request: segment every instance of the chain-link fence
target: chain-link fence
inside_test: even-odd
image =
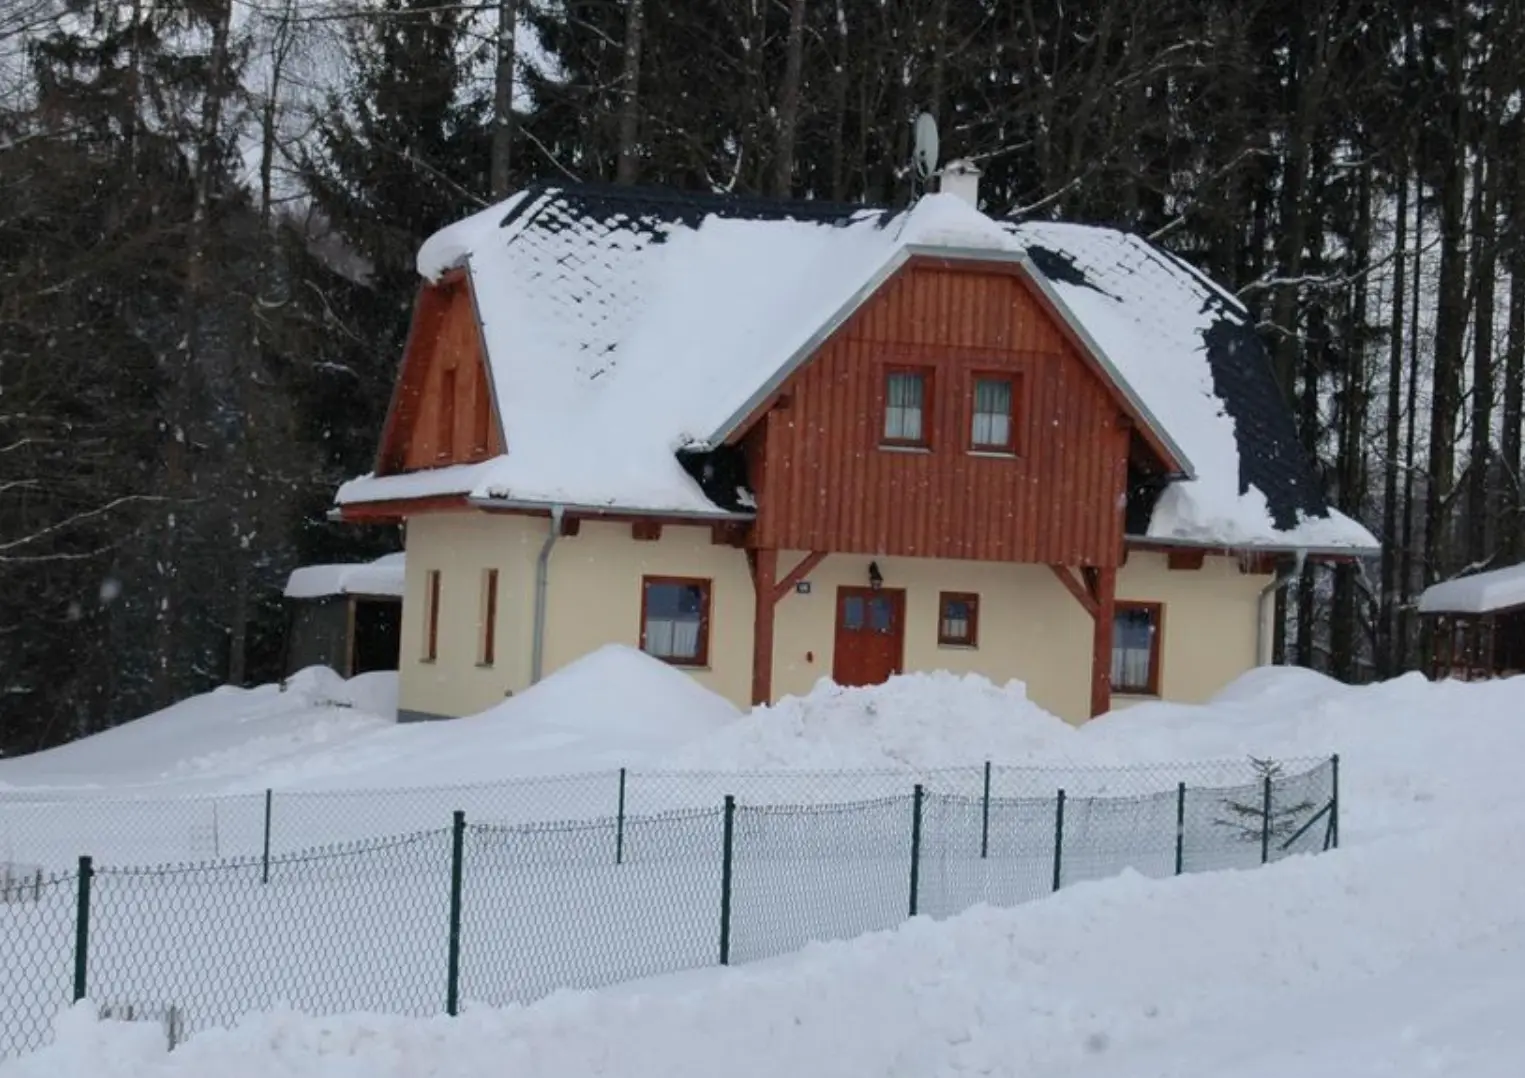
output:
[[[673,771],[633,769],[508,779],[498,783],[410,788],[268,791],[233,796],[150,799],[97,799],[0,791],[0,862],[70,871],[81,854],[90,853],[102,864],[155,864],[290,855],[321,846],[356,842],[433,828],[461,809],[471,819],[513,825],[555,820],[595,822],[617,816],[651,816],[691,809],[710,809],[730,794],[744,805],[803,805],[838,804],[900,796],[917,782],[930,792],[981,798],[987,781],[997,798],[1049,797],[1061,786],[1076,798],[1153,794],[1185,780],[1191,787],[1231,787],[1255,781],[1254,761],[1237,760],[1105,768],[970,765],[926,770],[894,769],[847,771]]]
[[[871,796],[763,802],[764,793],[825,792],[822,775],[756,776],[748,796],[699,788],[709,804],[634,813],[630,775],[604,818],[528,823],[454,810],[452,826],[292,853],[258,854],[179,867],[127,868],[80,858],[73,872],[11,871],[0,889],[0,956],[7,976],[0,992],[0,1058],[45,1044],[52,1016],[69,1001],[87,997],[106,1014],[160,1023],[168,1043],[255,1010],[288,1006],[307,1012],[455,1013],[463,1001],[502,1004],[533,1000],[560,988],[589,988],[651,975],[785,954],[807,943],[889,928],[913,914],[947,916],[978,903],[1010,905],[1129,868],[1151,876],[1254,865],[1338,844],[1338,759],[1325,761],[1179,767],[1235,783],[1158,782],[1156,792],[1139,792],[1139,769],[1067,773],[1060,788],[1053,772],[993,767],[930,772]],[[838,774],[846,794],[878,791],[882,775]]]

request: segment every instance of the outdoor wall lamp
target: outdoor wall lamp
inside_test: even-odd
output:
[[[876,561],[871,561],[868,570],[868,575],[870,588],[877,591],[882,587],[883,581],[883,577]]]

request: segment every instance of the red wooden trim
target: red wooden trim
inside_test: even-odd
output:
[[[664,584],[698,587],[701,591],[700,627],[697,654],[693,659],[653,656],[672,665],[682,667],[707,667],[709,662],[710,620],[712,593],[712,581],[708,578],[646,575],[642,577],[639,642],[641,650],[646,651],[647,599],[649,585]]]
[[[453,366],[441,371],[441,387],[436,401],[435,430],[435,458],[440,461],[453,461],[455,457],[456,443],[455,433],[458,384],[458,368]]]
[[[1112,693],[1111,670],[1115,628],[1115,613],[1117,606],[1115,599],[1117,572],[1115,566],[1099,567],[1096,576],[1096,612],[1093,630],[1091,716],[1096,717],[1110,710]]]
[[[893,362],[884,365],[881,374],[881,397],[879,413],[879,445],[889,447],[926,449],[932,447],[934,436],[933,423],[935,383],[935,368],[911,363]],[[922,382],[921,417],[921,439],[890,438],[884,433],[889,405],[889,381],[893,375],[914,375],[920,377]]]
[[[975,593],[951,592],[941,592],[939,596],[938,615],[938,642],[940,646],[978,647],[978,629],[979,595]],[[953,638],[945,635],[944,628],[946,606],[950,602],[964,602],[969,606],[968,632],[965,638]]]
[[[902,277],[921,269],[988,274],[999,273],[1014,277],[1026,288],[1033,299],[1048,316],[1064,338],[1076,351],[1084,365],[1098,378],[1122,411],[1137,424],[1140,437],[1168,471],[1183,472],[1184,467],[1149,429],[1141,414],[1108,374],[1098,359],[1020,263],[1002,260],[949,259],[917,254],[910,258],[873,292],[865,296],[817,348],[815,353],[789,375],[776,390],[763,399],[726,439],[731,445],[739,442],[774,405],[783,394],[792,391],[794,382],[804,368],[826,349],[854,320],[874,298],[889,289]]]
[[[427,580],[426,621],[426,642],[424,660],[428,662],[435,662],[438,656],[438,629],[440,613],[441,571],[436,569],[428,570]]]
[[[1147,686],[1113,686],[1113,691],[1123,694],[1132,695],[1159,696],[1162,682],[1162,657],[1164,637],[1164,608],[1161,602],[1124,600],[1115,602],[1115,614],[1133,611],[1143,611],[1149,614],[1153,628]],[[1110,660],[1108,680],[1110,684]]]
[[[580,535],[581,525],[581,518],[567,515],[564,515],[561,522],[560,531],[560,535],[564,537],[574,537]]]
[[[781,580],[774,586],[773,599],[775,603],[782,600],[794,587],[798,582],[802,580],[822,562],[827,555],[826,551],[814,551],[806,554],[796,566]]]
[[[1098,613],[1098,605],[1097,600],[1080,581],[1070,571],[1067,567],[1059,565],[1049,565],[1052,571],[1077,600],[1090,616],[1096,617]]]
[[[716,545],[723,545],[741,548],[745,545],[749,525],[733,522],[722,522],[711,525],[711,544]]]
[[[480,665],[491,666],[495,663],[495,631],[497,608],[498,580],[498,571],[495,567],[485,570],[482,637],[482,650]]]
[[[1020,429],[1018,417],[1026,410],[1022,407],[1023,379],[1020,372],[976,369],[969,372],[968,410],[966,428],[968,448],[970,452],[1005,453],[1020,455],[1022,451],[1021,430],[1025,430],[1025,423]],[[974,441],[974,421],[977,414],[977,390],[981,382],[1003,382],[1009,386],[1008,421],[1008,435],[1005,443],[979,443]]]
[[[660,522],[647,519],[633,521],[631,526],[632,539],[639,541],[659,541],[662,534],[662,526]]]
[[[458,511],[471,509],[465,494],[450,494],[415,498],[349,503],[339,507],[341,519],[347,522],[368,523],[397,521],[416,514],[444,511]]]
[[[448,276],[439,282],[422,284],[416,296],[404,350],[378,447],[374,470],[377,475],[393,474],[400,470],[405,453],[400,441],[402,433],[413,426],[422,403],[424,382],[428,368],[424,361],[437,337],[450,304],[452,279]]]
[[[775,585],[778,557],[778,550],[769,548],[748,550],[749,564],[752,570],[754,589],[754,615],[751,695],[754,706],[771,702],[771,685],[774,650],[775,600]]]
[[[1204,568],[1206,552],[1199,549],[1178,549],[1170,551],[1167,556],[1169,569],[1180,571],[1195,571]]]

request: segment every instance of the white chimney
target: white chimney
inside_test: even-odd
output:
[[[939,188],[940,192],[954,195],[978,210],[978,189],[981,172],[973,163],[963,159],[959,159],[949,162],[940,173]]]

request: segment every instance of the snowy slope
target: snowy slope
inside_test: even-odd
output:
[[[1400,839],[1245,873],[1221,873],[1153,883],[1133,876],[1076,887],[1044,902],[1009,910],[978,909],[943,923],[918,920],[897,931],[814,948],[764,966],[700,973],[599,993],[565,993],[527,1008],[470,1010],[459,1019],[257,1017],[232,1030],[208,1032],[166,1056],[158,1030],[96,1023],[84,1015],[70,1015],[55,1046],[0,1070],[4,1078],[199,1076],[336,1076],[582,1078],[593,1075],[845,1078],[974,1075],[1070,1078],[1269,1078],[1273,1076],[1515,1075],[1524,1042],[1515,1013],[1525,997],[1518,961],[1525,956],[1525,923],[1519,905],[1525,834],[1511,819]]]

